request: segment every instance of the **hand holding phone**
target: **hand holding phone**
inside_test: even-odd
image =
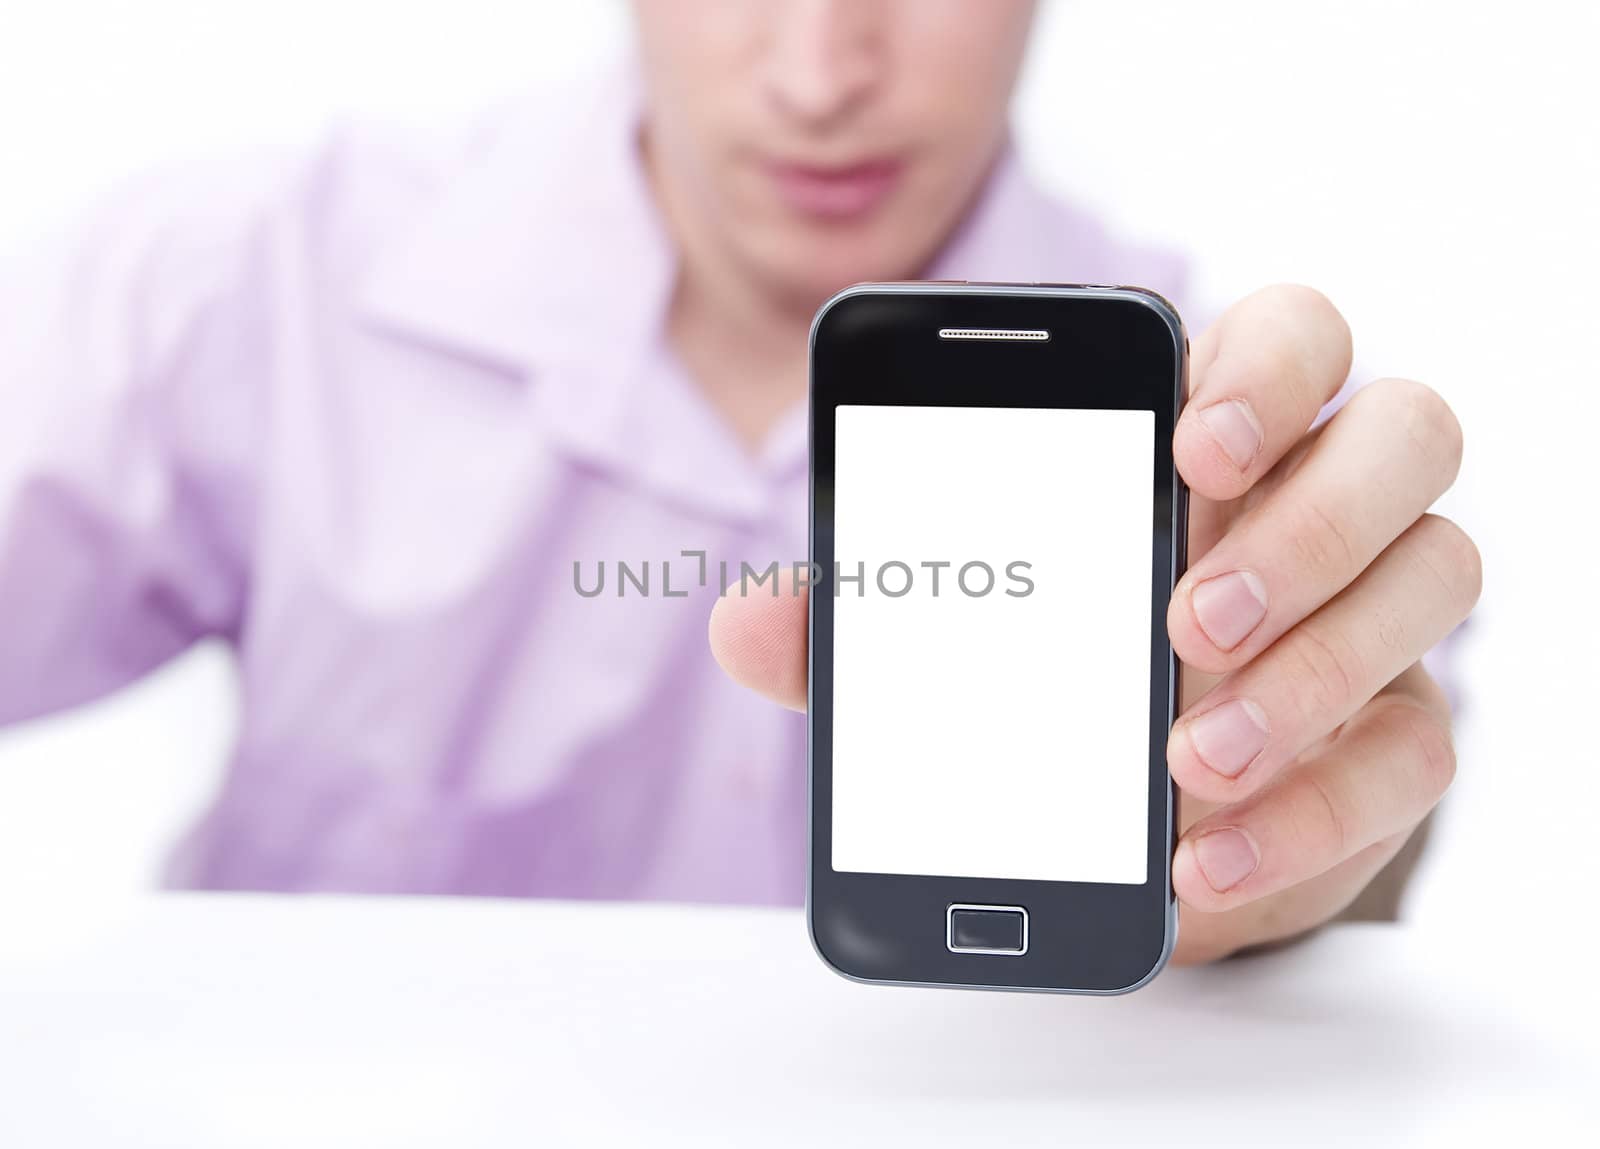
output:
[[[1439,394],[1416,382],[1392,379],[1370,383],[1325,421],[1312,420],[1345,381],[1350,361],[1349,329],[1326,298],[1308,288],[1285,286],[1259,291],[1236,304],[1195,341],[1188,400],[1171,439],[1173,459],[1191,490],[1189,568],[1170,597],[1164,625],[1184,669],[1179,718],[1163,750],[1182,797],[1171,884],[1184,910],[1174,961],[1202,961],[1305,931],[1357,901],[1364,916],[1391,914],[1415,829],[1447,787],[1453,770],[1449,703],[1419,659],[1470,611],[1482,583],[1478,552],[1459,526],[1426,511],[1453,480],[1463,452],[1460,427]],[[806,704],[808,595],[724,597],[711,620],[712,651],[736,679],[797,710]],[[986,920],[956,919],[968,938],[981,942]],[[1061,498],[1094,494],[1093,484]]]

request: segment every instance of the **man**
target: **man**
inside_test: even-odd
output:
[[[208,635],[232,642],[241,667],[243,725],[222,791],[172,859],[172,883],[197,887],[797,901],[803,888],[803,735],[799,718],[722,678],[703,645],[715,585],[678,597],[578,593],[573,568],[621,559],[765,565],[804,555],[804,334],[816,304],[846,282],[907,277],[1139,282],[1183,301],[1179,262],[1125,246],[1032,189],[1007,144],[1007,108],[1034,13],[1026,0],[971,5],[953,0],[800,0],[744,5],[637,0],[637,69],[557,108],[517,108],[459,149],[440,154],[348,132],[301,164],[173,182],[124,198],[78,256],[7,268],[0,297],[0,722],[45,713],[110,690]],[[1174,877],[1186,911],[1179,960],[1202,960],[1296,933],[1340,912],[1397,853],[1449,782],[1449,709],[1418,659],[1466,614],[1477,594],[1477,552],[1458,528],[1424,512],[1455,476],[1461,432],[1435,392],[1400,380],[1370,384],[1318,431],[1312,421],[1348,374],[1350,336],[1332,304],[1306,288],[1273,288],[1244,299],[1196,339],[1191,398],[1174,446],[1195,498],[1191,565],[1168,619],[1190,690],[1168,757],[1187,800]],[[794,706],[802,661],[802,598],[723,600],[712,634],[720,659],[741,681]]]

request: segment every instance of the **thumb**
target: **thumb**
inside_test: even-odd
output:
[[[730,589],[716,603],[709,621],[709,638],[712,654],[726,673],[737,682],[791,709],[802,710],[806,708],[808,587],[795,585],[792,570],[780,574],[775,588],[745,581]]]

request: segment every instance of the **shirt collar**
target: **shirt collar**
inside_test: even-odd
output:
[[[377,261],[360,294],[360,313],[376,328],[423,345],[488,363],[518,380],[529,380],[538,431],[568,457],[644,488],[658,498],[701,514],[748,525],[774,512],[766,461],[750,460],[730,431],[684,379],[666,345],[664,328],[676,264],[638,156],[639,96],[632,69],[623,70],[540,107],[513,104],[422,214],[419,222]]]
[[[378,324],[522,373],[530,368],[595,363],[633,349],[656,333],[671,284],[674,260],[654,213],[636,151],[637,93],[629,70],[621,70],[604,83],[583,86],[552,102],[546,93],[541,106],[517,103],[501,113],[444,184],[413,229],[378,260],[362,294],[362,312]]]

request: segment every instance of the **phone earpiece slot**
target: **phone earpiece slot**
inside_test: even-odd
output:
[[[942,340],[1017,341],[1044,342],[1050,339],[1049,331],[1042,329],[994,329],[972,328],[940,328],[938,334]]]

